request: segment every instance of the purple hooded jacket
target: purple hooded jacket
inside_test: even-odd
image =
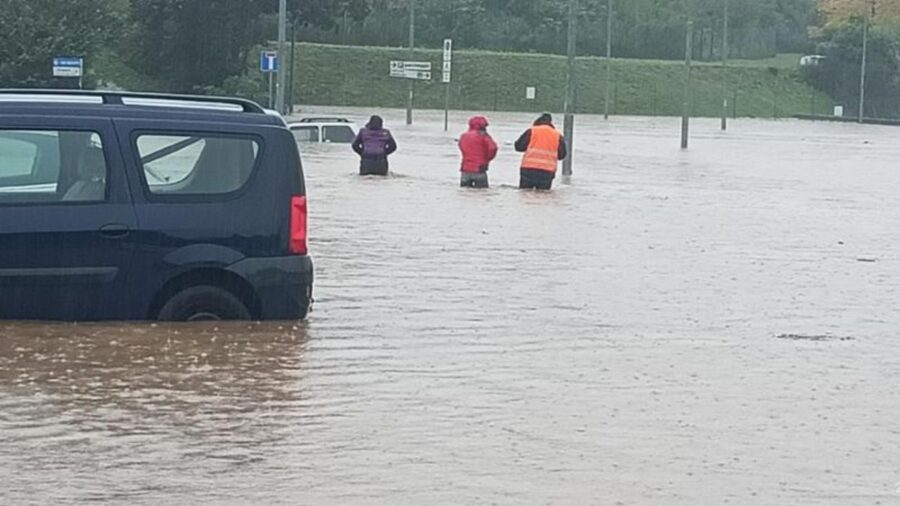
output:
[[[397,150],[397,145],[389,130],[383,128],[383,123],[380,117],[373,116],[369,123],[359,132],[352,146],[353,150],[362,157],[383,157],[391,154]]]

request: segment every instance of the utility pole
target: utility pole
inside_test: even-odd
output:
[[[287,109],[289,114],[293,114],[294,110],[294,85],[295,63],[296,30],[296,18],[291,23],[291,39],[290,62],[290,79],[288,87],[288,105]]]
[[[415,42],[415,0],[409,0],[409,45],[410,55],[412,58]],[[406,116],[406,125],[412,125],[413,121],[414,84],[414,81],[410,79],[408,83],[408,96]]]
[[[286,76],[285,66],[286,42],[286,25],[287,11],[286,0],[279,0],[279,7],[278,32],[278,51],[277,56],[278,60],[277,83],[276,90],[275,109],[282,114],[286,113],[285,106]]]
[[[863,124],[865,116],[865,89],[867,73],[867,62],[868,44],[869,26],[875,14],[875,0],[872,0],[871,17],[868,11],[864,17],[863,24],[863,43],[861,69],[860,75],[859,98],[858,122]]]
[[[683,110],[681,137],[681,149],[688,149],[689,129],[689,125],[691,109],[691,97],[692,55],[693,21],[688,21],[687,24],[686,48],[685,53],[686,75],[685,92]]]
[[[722,47],[722,103],[721,130],[726,132],[727,128],[728,102],[728,85],[727,70],[728,48],[728,34],[729,20],[728,16],[729,6],[729,0],[723,0],[723,24]]]
[[[606,53],[606,77],[605,96],[604,119],[609,120],[611,81],[611,64],[612,42],[613,16],[613,0],[608,0],[607,11],[607,30]]]
[[[564,106],[564,135],[568,144],[568,155],[563,162],[563,176],[571,176],[574,154],[574,112],[575,90],[575,69],[576,35],[577,24],[576,13],[576,4],[577,0],[569,0],[568,25],[567,61],[568,65],[566,96]]]

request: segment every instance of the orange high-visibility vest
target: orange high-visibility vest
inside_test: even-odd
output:
[[[533,127],[531,130],[530,142],[522,161],[521,168],[526,169],[533,169],[556,173],[557,169],[561,137],[558,131],[550,125],[539,125]]]

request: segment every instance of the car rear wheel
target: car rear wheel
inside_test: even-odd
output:
[[[215,286],[197,286],[182,290],[170,298],[160,310],[158,318],[163,321],[206,321],[229,320],[251,320],[251,315],[245,304],[231,292]]]

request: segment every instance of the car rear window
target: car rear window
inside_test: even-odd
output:
[[[291,129],[292,132],[295,138],[298,142],[319,142],[319,134],[318,127],[314,126],[309,127],[295,127]]]
[[[323,127],[323,131],[324,142],[337,143],[352,143],[355,138],[355,133],[351,127],[347,126],[327,126]]]
[[[106,196],[107,167],[100,134],[89,131],[40,130],[0,130],[0,203],[93,202],[103,201]]]
[[[147,185],[151,194],[164,195],[218,195],[231,193],[241,189],[247,182],[253,172],[260,150],[259,142],[251,137],[184,134],[180,135],[166,134],[144,134],[137,137],[137,148]]]

